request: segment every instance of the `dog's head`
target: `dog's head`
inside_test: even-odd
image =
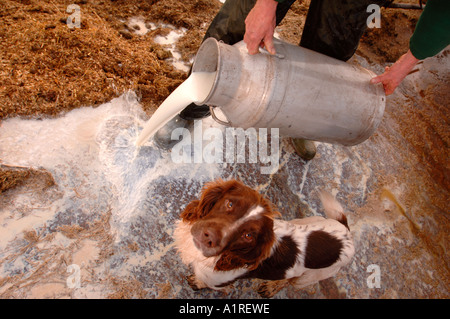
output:
[[[195,245],[205,257],[220,256],[214,269],[221,271],[225,271],[247,266],[250,270],[256,268],[260,262],[268,257],[274,240],[273,225],[273,217],[279,213],[273,211],[271,203],[256,191],[235,180],[225,181],[219,180],[205,185],[201,195],[200,200],[196,200],[189,203],[181,215],[183,221],[192,224],[191,231]]]

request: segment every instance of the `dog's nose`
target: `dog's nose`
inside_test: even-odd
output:
[[[212,228],[204,228],[201,234],[201,241],[206,247],[210,248],[214,248],[218,246],[220,241],[220,234],[218,234],[216,230]]]
[[[223,240],[223,235],[220,226],[215,222],[199,222],[195,223],[191,229],[191,232],[193,236],[194,243],[198,249],[200,249],[205,257],[209,257],[217,255],[222,250]]]

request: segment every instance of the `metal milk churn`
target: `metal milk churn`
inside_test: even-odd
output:
[[[215,79],[206,100],[195,103],[220,108],[231,126],[245,128],[279,128],[281,135],[350,146],[363,142],[373,134],[382,119],[386,100],[382,84],[372,85],[369,80],[376,75],[367,69],[344,62],[307,49],[274,39],[277,55],[265,53],[250,56],[243,41],[232,46],[219,42],[213,38],[207,38],[199,48],[191,72],[216,72]]]

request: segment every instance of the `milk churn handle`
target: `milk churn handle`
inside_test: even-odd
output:
[[[272,56],[274,56],[280,59],[284,59],[285,57],[284,55],[276,53],[274,54],[269,53],[265,48],[259,47],[259,52],[261,53],[268,54]]]
[[[218,118],[215,114],[213,109],[215,108],[213,106],[209,106],[210,112],[213,119],[220,124],[227,126],[231,126],[231,123],[229,122],[223,121]]]

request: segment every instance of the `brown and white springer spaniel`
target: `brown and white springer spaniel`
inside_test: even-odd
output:
[[[271,297],[289,283],[298,289],[335,275],[341,268],[350,262],[354,254],[354,246],[342,207],[329,193],[321,193],[321,199],[328,219],[318,216],[286,221],[274,218],[280,214],[273,210],[272,204],[256,191],[235,180],[225,181],[219,180],[205,185],[200,198],[189,203],[182,213],[174,234],[175,244],[183,262],[188,265],[192,265],[195,275],[188,277],[189,284],[195,290],[207,287],[220,290],[239,278],[258,278],[273,281],[262,283],[257,292],[264,297]]]

